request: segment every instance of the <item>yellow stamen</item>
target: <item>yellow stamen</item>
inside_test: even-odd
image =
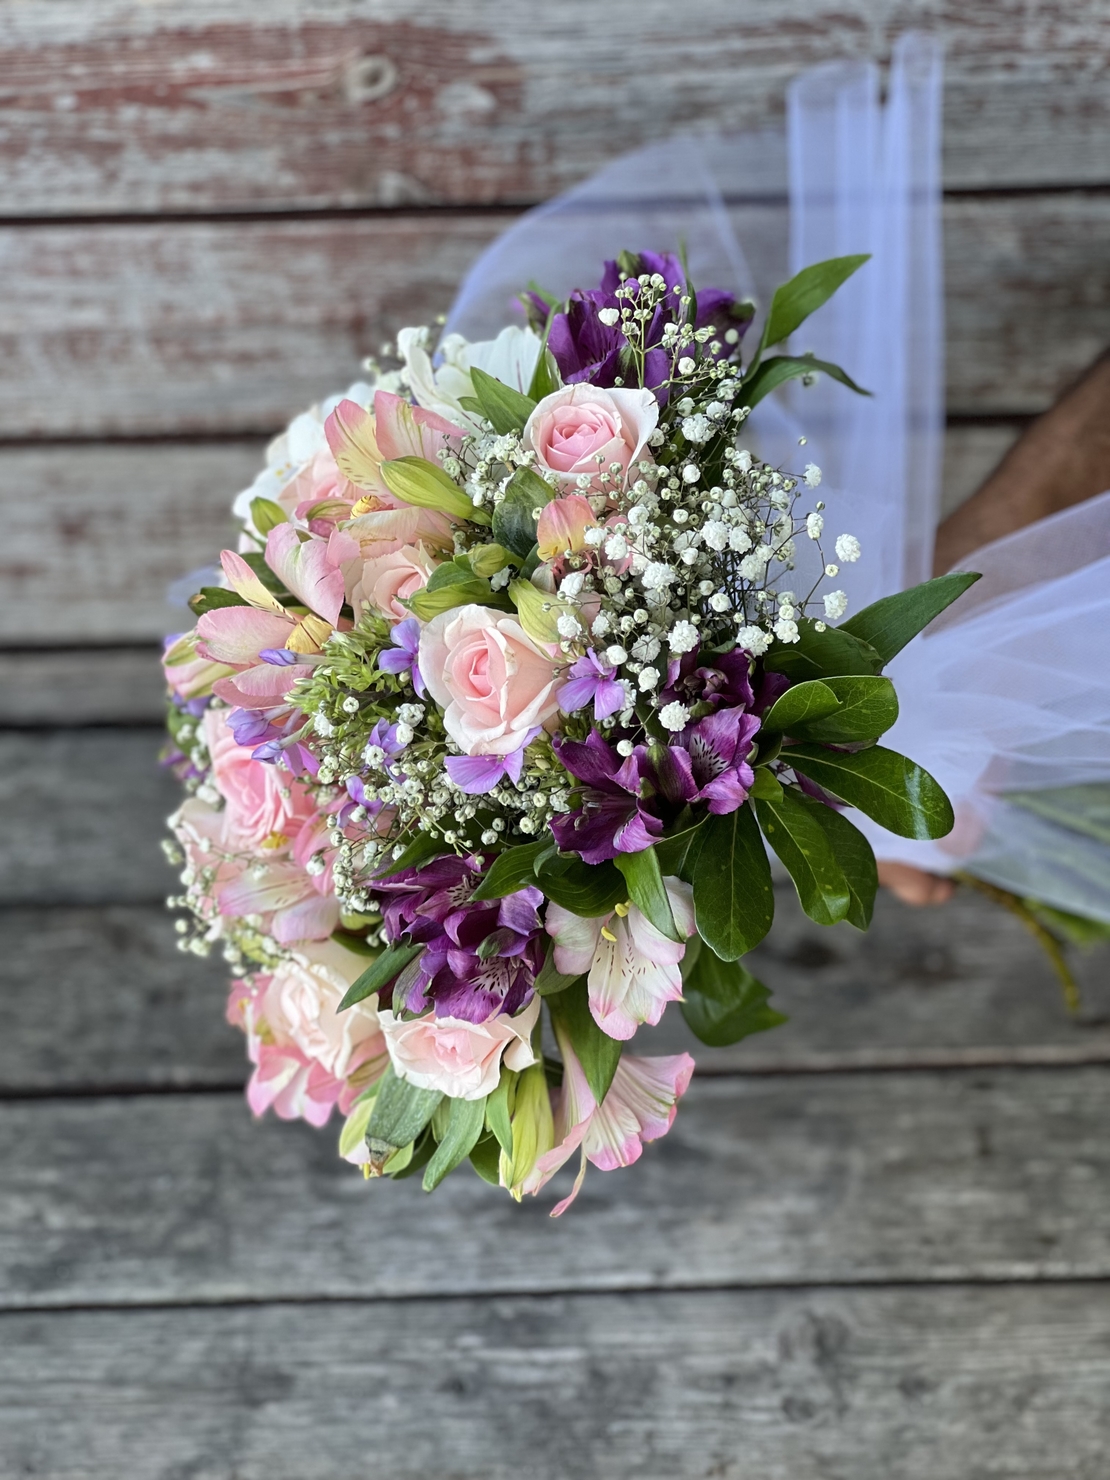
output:
[[[616,943],[616,937],[609,930],[607,926],[603,926],[601,932],[602,937],[612,943]]]
[[[262,848],[270,850],[275,850],[285,847],[290,841],[288,836],[279,831],[273,831],[261,843]]]
[[[627,916],[631,907],[630,902],[627,901],[622,903],[618,903],[615,907],[615,912],[619,917],[623,918]]]
[[[374,495],[362,495],[352,507],[351,517],[356,518],[368,513],[375,511],[381,507],[380,500]]]

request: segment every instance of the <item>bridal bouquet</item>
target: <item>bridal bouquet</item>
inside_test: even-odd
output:
[[[842,369],[804,356],[770,353],[866,259],[844,257],[810,267],[776,292],[755,352],[741,356],[754,307],[710,287],[697,291],[676,257],[644,253],[607,263],[601,285],[556,304],[536,290],[523,296],[531,321],[482,344],[446,337],[434,359],[427,330],[401,332],[397,368],[296,419],[270,449],[267,468],[235,504],[239,546],[191,601],[196,627],[166,644],[171,760],[189,795],[171,821],[183,883],[182,946],[204,953],[218,940],[234,974],[228,1015],[248,1036],[251,1108],[322,1125],[336,1108],[346,1117],[339,1150],[371,1176],[421,1174],[428,1191],[464,1161],[517,1198],[538,1191],[572,1155],[584,1169],[625,1167],[670,1126],[695,1066],[688,1054],[645,1058],[624,1049],[673,1002],[702,1042],[725,1045],[783,1020],[741,960],[769,931],[774,913],[769,844],[814,921],[868,926],[877,882],[873,854],[842,808],[852,806],[906,837],[939,837],[952,827],[952,809],[936,781],[910,760],[876,743],[899,712],[884,664],[976,577],[951,575],[845,616],[837,570],[862,554],[853,534],[827,530],[818,470],[768,467],[743,445],[750,408],[786,379],[826,374],[857,390]],[[789,573],[808,563],[817,575],[805,591]]]

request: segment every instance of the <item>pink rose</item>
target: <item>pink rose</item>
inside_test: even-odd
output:
[[[306,788],[282,766],[252,759],[251,747],[238,745],[227,722],[227,711],[210,709],[206,711],[203,721],[205,736],[212,762],[212,781],[225,800],[225,843],[234,848],[256,850],[275,833],[292,837],[317,810]]]
[[[617,463],[622,474],[645,456],[648,440],[658,423],[658,405],[650,390],[617,389],[607,390],[581,383],[560,389],[538,402],[523,429],[523,444],[535,452],[537,468],[554,473],[561,480],[574,482],[582,473],[591,476],[591,488],[598,490],[615,484],[601,484],[599,475]]]
[[[540,999],[535,996],[530,1004],[514,1017],[502,1014],[480,1025],[451,1017],[436,1018],[429,1016],[403,1022],[386,1009],[378,1017],[395,1073],[416,1086],[440,1091],[454,1099],[476,1100],[486,1097],[498,1084],[502,1059],[511,1070],[522,1070],[536,1061],[529,1042],[540,1008]]]
[[[387,617],[402,620],[412,614],[400,603],[423,588],[436,563],[423,546],[406,545],[397,550],[364,560],[350,589],[349,597],[356,621],[369,608]]]
[[[324,1125],[336,1103],[345,1115],[359,1093],[383,1071],[386,1059],[374,995],[340,1013],[337,1005],[366,963],[331,941],[304,947],[279,964],[271,975],[233,983],[228,1005],[228,1020],[247,1031],[250,1056],[256,1067],[247,1091],[248,1103],[256,1115],[272,1107],[281,1119],[302,1118],[316,1126]]]
[[[418,664],[428,690],[443,709],[446,731],[466,755],[507,755],[522,746],[529,732],[556,714],[563,672],[554,659],[529,638],[516,618],[480,605],[468,605],[443,612],[424,626],[420,639]]]

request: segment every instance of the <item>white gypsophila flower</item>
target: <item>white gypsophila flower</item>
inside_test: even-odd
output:
[[[762,579],[772,553],[769,547],[760,546],[742,560],[739,567],[740,574],[743,579],[751,581],[757,581]]]
[[[796,622],[791,619],[781,618],[774,623],[774,634],[779,641],[789,644],[799,641],[799,630]]]
[[[650,562],[642,574],[642,583],[645,591],[663,590],[675,581],[676,574],[673,568],[668,564],[661,562]]]
[[[399,721],[412,725],[417,724],[424,716],[426,707],[417,703],[404,703],[397,709],[397,717]]]
[[[352,694],[343,700],[341,706],[345,713],[354,714],[358,712],[360,706],[358,700]]]
[[[852,563],[860,558],[861,547],[857,538],[849,534],[842,534],[835,539],[835,551],[839,560],[846,563]]]
[[[708,604],[711,610],[717,613],[722,613],[729,610],[732,604],[731,600],[727,593],[720,591],[710,596]]]
[[[629,523],[634,529],[638,529],[646,523],[650,517],[650,512],[645,505],[639,504],[634,506],[629,510],[627,515]]]
[[[678,621],[669,634],[669,647],[672,652],[680,655],[692,650],[698,645],[699,638],[696,627],[688,621]]]
[[[823,531],[824,523],[823,517],[820,513],[812,512],[806,516],[806,532],[808,537],[812,540],[816,540],[820,538]]]
[[[839,574],[839,566],[834,563],[828,563],[824,568],[825,577],[834,578]]]
[[[655,667],[647,666],[640,670],[638,677],[639,688],[646,692],[655,688],[658,684],[660,677],[659,671]]]
[[[596,547],[601,545],[610,532],[604,526],[593,526],[586,529],[583,536],[584,542],[587,545]],[[587,480],[587,487],[590,485]]]
[[[804,481],[809,488],[815,488],[819,486],[821,482],[822,474],[820,467],[812,462],[806,464],[804,471]]]
[[[616,747],[618,754],[626,758],[632,754],[635,747],[632,741],[627,738],[617,742]]]
[[[318,712],[313,717],[313,727],[316,734],[322,738],[329,738],[334,732],[334,726],[328,717],[322,712]]]
[[[498,590],[507,586],[512,578],[513,574],[513,567],[507,566],[500,571],[496,572],[489,578],[491,589]]]
[[[744,528],[735,527],[730,530],[728,545],[731,551],[742,554],[752,549],[752,539]]]
[[[607,327],[614,327],[619,322],[620,316],[619,310],[612,307],[608,307],[598,311],[598,319]]]
[[[594,636],[600,638],[610,631],[611,624],[609,616],[604,612],[600,612],[594,620],[591,626],[591,631]]]
[[[683,729],[689,721],[690,713],[687,707],[678,701],[672,701],[663,707],[659,712],[659,720],[668,731],[677,732]]]
[[[605,654],[606,660],[614,666],[619,666],[627,661],[628,655],[624,647],[617,644],[608,647]]]
[[[687,566],[693,566],[699,559],[697,548],[687,548],[682,553],[682,562]]]
[[[696,368],[696,363],[694,359],[686,355],[679,360],[677,368],[680,375],[692,375]]]
[[[714,432],[707,415],[698,413],[684,418],[681,424],[681,431],[686,441],[694,445],[700,445],[706,442]]]
[[[840,589],[824,595],[824,612],[827,619],[834,620],[839,619],[847,609],[848,601],[846,593]]]
[[[764,653],[770,645],[770,636],[760,627],[753,625],[747,625],[740,628],[737,633],[737,646],[757,657]]]
[[[702,527],[701,534],[702,539],[707,548],[716,551],[723,551],[728,546],[731,532],[728,526],[720,521],[710,520]]]
[[[605,555],[612,560],[621,560],[629,553],[629,546],[627,540],[623,534],[617,532],[610,536],[605,545]]]
[[[753,460],[750,452],[745,449],[740,449],[735,456],[735,464],[739,471],[745,473],[751,470]]]
[[[582,632],[582,626],[578,618],[572,613],[566,612],[559,615],[556,625],[559,636],[568,641],[572,640]]]
[[[692,398],[687,396],[680,399],[676,404],[675,410],[682,418],[693,414],[695,404]]]
[[[647,663],[653,660],[660,652],[661,644],[655,636],[648,634],[638,638],[632,647],[632,654],[634,658],[643,663]],[[643,616],[646,620],[646,611]]]
[[[697,482],[701,475],[700,467],[693,463],[689,463],[683,469],[683,480],[687,483],[693,484]]]
[[[575,571],[568,574],[564,577],[559,587],[559,594],[564,598],[574,599],[581,593],[585,578],[584,573]]]

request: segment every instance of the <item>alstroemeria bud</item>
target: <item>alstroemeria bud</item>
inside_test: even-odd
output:
[[[523,1194],[523,1182],[532,1171],[538,1158],[554,1147],[554,1122],[545,1070],[541,1060],[521,1072],[516,1082],[511,1118],[512,1140],[512,1155],[501,1152],[499,1170],[501,1185],[509,1189],[515,1200],[520,1201]]]

